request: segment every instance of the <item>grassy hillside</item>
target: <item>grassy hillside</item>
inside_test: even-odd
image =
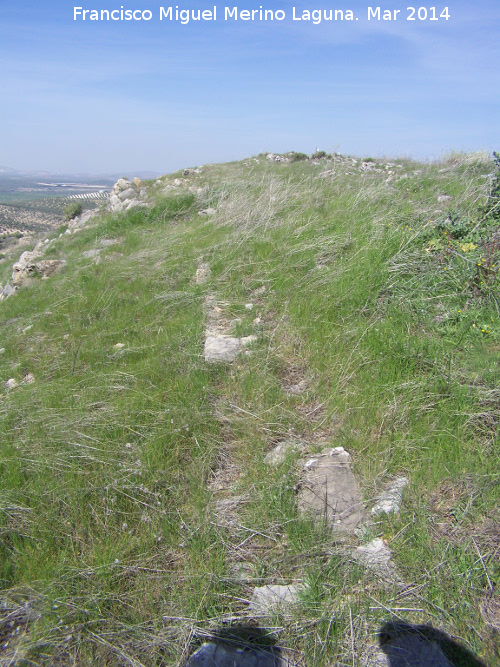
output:
[[[500,542],[498,432],[500,417],[500,256],[493,160],[481,154],[450,156],[437,163],[357,161],[339,156],[279,164],[260,156],[238,163],[204,166],[200,173],[172,174],[147,185],[152,206],[101,217],[98,223],[53,241],[44,257],[67,260],[64,270],[21,290],[0,304],[0,585],[0,665],[176,665],[215,627],[251,622],[247,605],[255,585],[302,583],[307,585],[298,606],[263,623],[299,665],[362,665],[381,625],[391,618],[438,627],[492,666],[499,661],[500,602],[496,596]],[[298,514],[296,505],[297,451],[276,468],[264,464],[265,453],[287,438],[302,443],[306,454],[341,445],[352,455],[354,472],[368,505],[388,479],[408,476],[401,512],[379,518],[351,541],[353,547],[379,537],[386,541],[404,586],[385,582],[349,557],[349,544]],[[207,364],[202,354],[209,296],[236,336],[257,335],[257,340],[232,364]],[[211,267],[207,282],[196,282],[195,273],[201,262]],[[2,285],[8,280],[14,256],[0,265]],[[197,215],[210,206],[214,215]],[[10,378],[20,386],[6,388]]]

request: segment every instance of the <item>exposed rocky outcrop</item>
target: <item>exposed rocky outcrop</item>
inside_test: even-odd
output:
[[[134,178],[132,182],[122,177],[116,182],[111,191],[109,199],[108,208],[113,212],[118,212],[130,209],[137,206],[144,206],[147,204],[142,200],[146,192],[139,178]]]
[[[22,253],[18,261],[13,265],[12,280],[12,288],[7,285],[1,290],[5,298],[13,294],[16,288],[28,285],[37,274],[43,278],[47,278],[53,274],[58,268],[65,264],[65,260],[57,259],[35,261],[44,254],[44,251],[51,241],[47,240],[38,242],[33,251],[26,251]]]
[[[27,251],[23,252],[18,261],[13,265],[12,280],[13,289],[28,285],[37,274],[43,278],[47,278],[53,274],[60,267],[65,264],[65,260],[45,260],[35,261],[42,253],[44,243],[38,243],[33,251]]]
[[[83,211],[81,215],[77,216],[68,222],[68,228],[65,233],[71,233],[70,230],[80,228],[84,226],[92,219],[99,215],[99,210],[94,209],[90,210]]]
[[[286,155],[282,155],[270,153],[265,157],[269,160],[275,162],[289,162],[291,158],[284,156]]]
[[[63,266],[66,262],[62,259],[55,259],[45,260],[41,258],[46,250],[53,241],[46,239],[43,241],[39,241],[32,251],[24,251],[16,262],[12,265],[12,284],[7,283],[0,290],[0,302],[11,296],[21,287],[29,285],[35,277],[46,279]]]

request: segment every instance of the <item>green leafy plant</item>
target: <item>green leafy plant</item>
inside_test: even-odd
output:
[[[65,220],[69,221],[82,214],[83,208],[81,202],[71,202],[64,208],[64,212]]]
[[[307,154],[300,152],[291,151],[290,158],[291,162],[295,162],[307,160],[309,157]]]

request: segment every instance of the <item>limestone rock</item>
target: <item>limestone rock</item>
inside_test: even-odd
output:
[[[74,218],[68,223],[68,228],[65,232],[65,234],[71,233],[71,230],[77,228],[81,228],[90,220],[98,215],[98,211],[94,209],[95,210],[89,210],[83,211],[81,215]]]
[[[27,373],[21,382],[22,385],[32,384],[35,382],[35,378],[33,374],[31,373]]]
[[[82,256],[86,258],[93,258],[99,255],[102,250],[101,248],[96,248],[98,249],[90,249],[82,253]]]
[[[11,285],[7,282],[0,292],[0,301],[7,298],[15,293],[16,289]]]
[[[279,612],[286,612],[290,606],[297,603],[299,599],[299,593],[304,590],[304,585],[269,585],[255,588],[249,606],[249,611],[257,616],[267,616]]]
[[[217,213],[216,209],[209,207],[210,208],[203,209],[198,212],[198,215],[202,217],[212,216],[213,215]]]
[[[121,206],[121,201],[113,192],[110,194],[108,206],[112,211],[119,210]]]
[[[121,191],[117,193],[117,197],[123,202],[128,199],[132,199],[136,196],[137,192],[134,188],[128,188],[125,190]]]
[[[103,247],[108,247],[116,244],[120,242],[116,239],[101,239],[100,241],[100,245]]]
[[[319,454],[302,463],[302,473],[299,485],[298,506],[301,514],[323,521],[332,527],[335,531],[352,533],[365,518],[362,498],[356,481],[350,467],[350,456],[342,446],[330,449],[325,449]]]
[[[17,381],[13,378],[11,378],[5,382],[5,387],[9,390],[17,388],[19,385]]]
[[[129,210],[136,207],[142,207],[146,206],[145,202],[140,201],[137,199],[133,199],[126,202],[125,203],[125,210]]]
[[[206,361],[211,362],[231,362],[235,360],[239,352],[247,345],[257,340],[257,336],[250,336],[239,338],[225,335],[211,336],[206,337],[204,349],[204,356]]]
[[[304,447],[303,443],[297,440],[288,439],[281,442],[265,456],[264,461],[266,464],[276,466],[285,461],[288,455],[293,452],[300,451]]]
[[[33,251],[24,251],[19,258],[18,262],[21,264],[25,265],[31,262],[41,254],[38,248],[40,244],[37,244],[37,245]]]
[[[130,183],[128,179],[122,178],[120,178],[116,183],[113,189],[119,191],[124,190],[130,187]]]
[[[239,338],[227,336],[208,336],[205,341],[204,352],[205,360],[211,362],[231,362],[235,360],[241,349],[241,342]]]
[[[391,559],[392,555],[392,551],[388,548],[382,539],[377,538],[365,545],[359,547],[354,550],[353,555],[354,560],[355,560],[374,572],[378,576],[384,579],[392,582],[396,582],[400,581],[394,564]]]
[[[202,284],[208,281],[210,277],[211,272],[210,267],[208,263],[200,263],[197,268],[195,278],[195,282],[198,284]]]
[[[48,239],[43,242],[38,242],[32,251],[24,251],[17,262],[13,265],[12,280],[13,288],[17,288],[29,284],[36,271],[40,273],[43,279],[53,274],[58,267],[66,262],[63,260],[43,260],[36,262],[35,260],[42,255],[47,246],[51,244]],[[13,293],[12,290],[9,295]]]
[[[39,262],[28,261],[24,262],[19,261],[13,265],[12,280],[13,286],[17,288],[30,284],[31,280],[37,271],[40,274],[42,278],[47,278],[53,274],[58,268],[65,264],[65,260],[43,260]]]
[[[371,514],[374,515],[396,513],[400,511],[403,490],[408,484],[408,479],[405,477],[400,477],[393,480],[385,491],[382,492],[373,508],[372,507]]]
[[[269,153],[266,157],[269,160],[275,162],[289,162],[290,160],[288,157],[281,155]]]
[[[308,386],[308,381],[304,379],[303,379],[298,382],[298,383],[290,385],[287,389],[287,393],[291,395],[301,395],[307,390]]]
[[[66,263],[65,260],[42,260],[36,263],[35,266],[36,270],[41,274],[42,278],[47,278],[54,274],[54,272],[64,265]]]
[[[141,183],[139,179],[135,179],[132,182],[121,177],[115,184],[112,189],[109,197],[108,208],[114,212],[119,212],[132,207],[132,203],[135,207],[143,202],[138,201],[141,195],[140,186]]]
[[[34,275],[35,266],[33,262],[27,263],[16,262],[13,266],[12,281],[14,288],[18,288],[23,286],[29,283],[30,278]]]

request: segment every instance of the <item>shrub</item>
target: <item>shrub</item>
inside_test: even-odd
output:
[[[303,161],[308,159],[308,155],[304,153],[292,151],[290,155],[290,158],[291,162]]]
[[[332,156],[324,151],[316,151],[311,157],[311,159],[318,159],[327,158],[331,158]]]
[[[69,221],[80,215],[82,213],[83,209],[81,202],[70,202],[64,209],[65,221]]]

